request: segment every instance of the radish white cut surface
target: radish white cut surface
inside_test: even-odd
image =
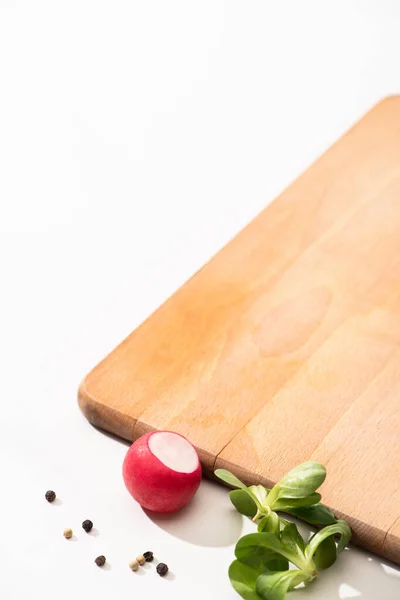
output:
[[[199,459],[195,449],[186,439],[178,434],[171,432],[155,432],[149,438],[148,444],[151,451],[163,464],[177,472],[184,473],[190,473],[194,471],[198,468]]]

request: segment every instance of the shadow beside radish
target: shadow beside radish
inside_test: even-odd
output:
[[[241,515],[231,505],[226,489],[216,485],[212,482],[203,479],[202,483],[193,500],[184,508],[176,513],[164,514],[158,514],[145,510],[149,518],[159,527],[175,537],[179,538],[195,545],[215,547],[220,547],[232,545],[236,543],[241,534],[243,522]]]

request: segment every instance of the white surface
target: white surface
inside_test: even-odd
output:
[[[199,458],[194,448],[183,436],[168,432],[154,432],[148,439],[148,445],[152,453],[166,466],[175,471],[188,474],[193,472],[199,469]]]
[[[253,527],[232,511],[225,489],[204,481],[192,506],[174,518],[149,518],[126,494],[120,473],[126,445],[93,429],[79,413],[75,399],[78,384],[87,371],[140,322],[359,117],[384,95],[400,91],[400,3],[396,0],[248,2],[188,1],[22,1],[0,0],[0,204],[1,308],[0,316],[1,402],[0,464],[2,472],[0,566],[0,597],[5,600],[90,598],[236,599],[226,574],[238,536]],[[357,597],[369,600],[400,598],[400,572],[378,559],[353,549],[301,597],[328,600]],[[149,549],[170,565],[173,576],[164,581],[155,575],[154,566],[132,573],[127,564],[137,553]],[[49,506],[42,497],[48,488],[55,488],[62,503]],[[92,561],[103,552],[109,560],[110,570],[99,570]],[[79,526],[86,517],[94,520],[96,531],[88,536]],[[65,527],[73,527],[77,539],[68,542],[61,536]]]

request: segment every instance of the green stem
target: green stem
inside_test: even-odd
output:
[[[253,522],[256,523],[258,519],[262,516],[262,512],[261,514],[260,509],[259,511],[258,509],[256,514],[252,519]]]

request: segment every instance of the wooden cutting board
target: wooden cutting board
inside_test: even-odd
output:
[[[198,448],[206,474],[219,467],[228,468],[248,482],[271,485],[293,466],[308,459],[319,460],[327,466],[328,476],[322,490],[324,502],[351,522],[357,543],[400,564],[400,97],[389,97],[378,105],[270,205],[91,372],[80,385],[79,403],[90,422],[130,441],[153,429],[170,429],[186,435]]]

